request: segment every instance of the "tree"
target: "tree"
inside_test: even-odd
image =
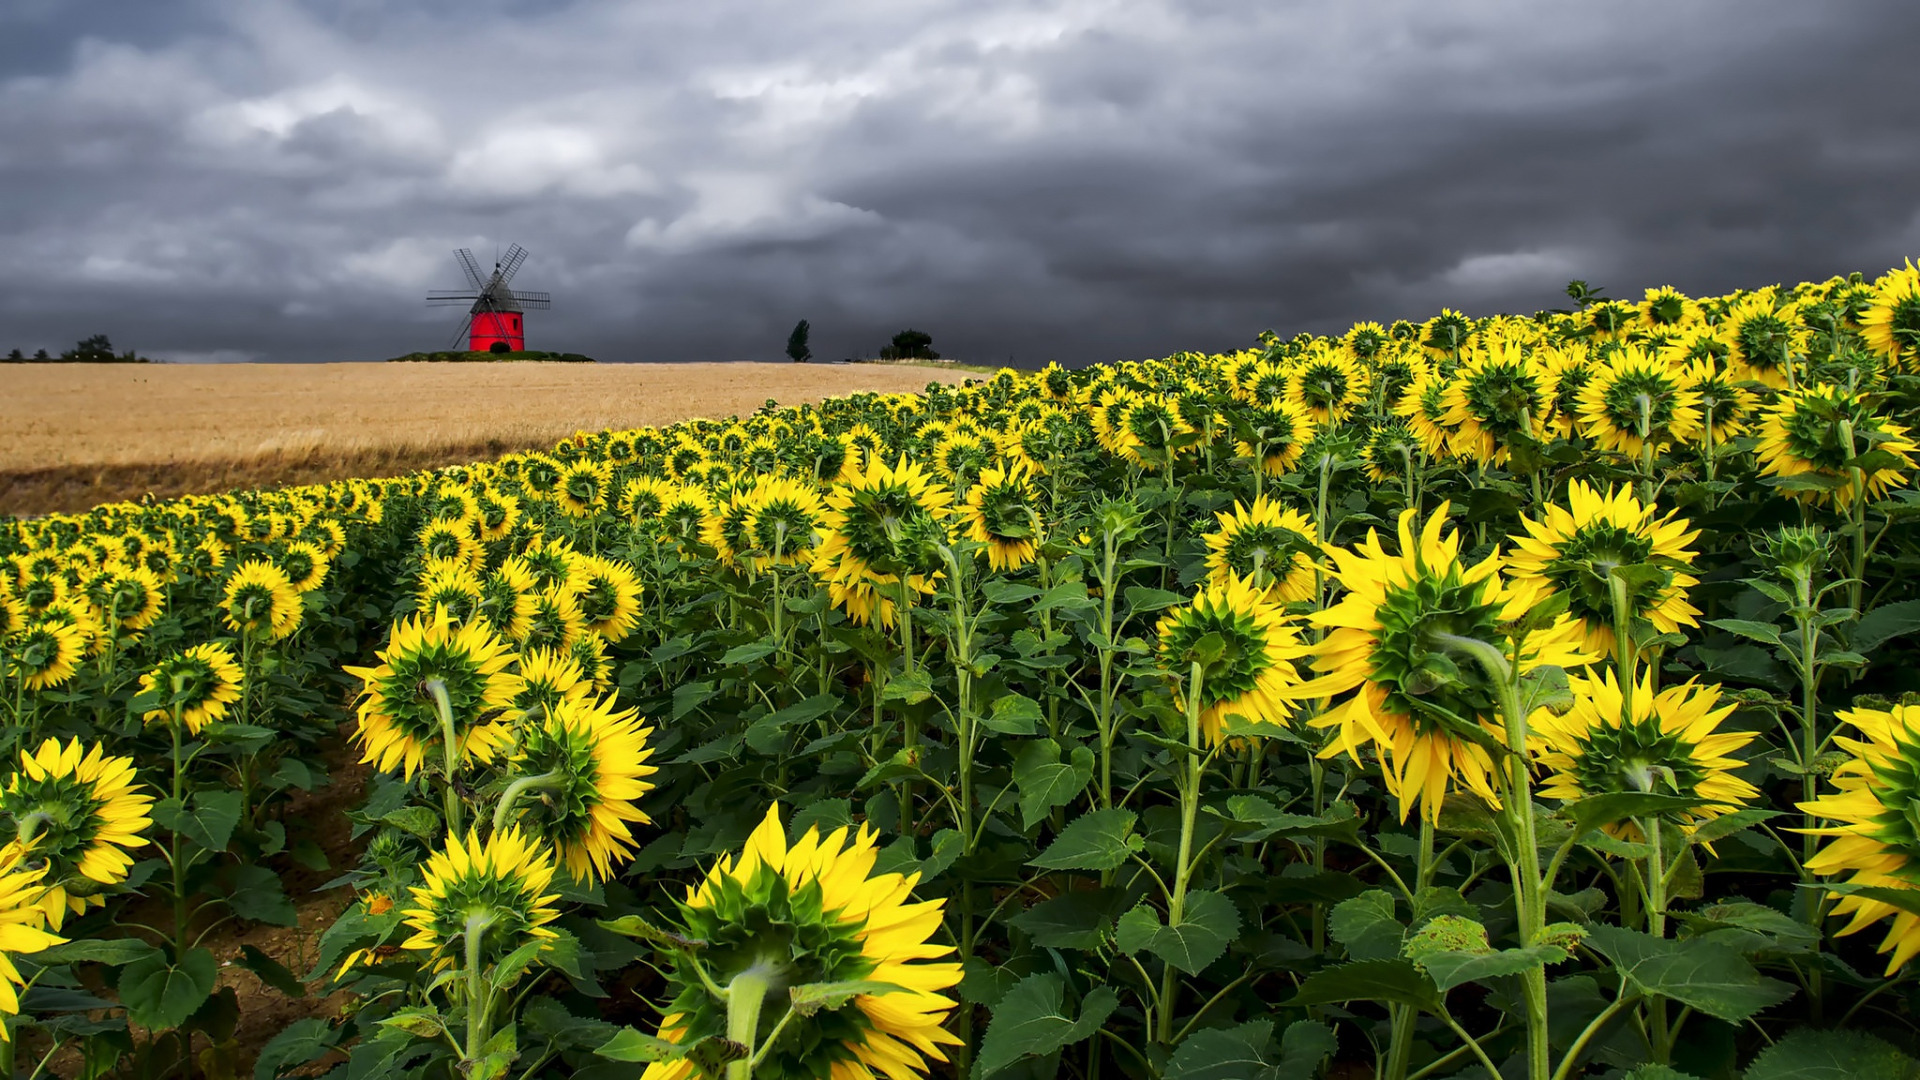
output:
[[[930,335],[917,330],[907,329],[895,334],[890,345],[882,349],[880,358],[889,360],[910,359],[921,359],[936,360],[940,358],[938,353],[933,351],[931,347],[932,339]]]
[[[97,334],[83,339],[77,343],[74,349],[64,351],[61,356],[62,361],[83,362],[112,362],[117,359],[109,338],[104,334]]]
[[[32,359],[39,362],[46,362],[51,359],[47,351],[43,348],[36,351]]]
[[[26,358],[20,349],[16,348],[11,350],[6,359],[10,362],[24,362]]]
[[[812,355],[808,343],[810,326],[808,320],[802,319],[795,326],[788,339],[785,351],[793,362],[800,363],[809,361]]]

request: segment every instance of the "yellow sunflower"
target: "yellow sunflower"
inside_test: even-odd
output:
[[[1375,746],[1383,761],[1388,787],[1399,801],[1403,822],[1417,803],[1429,819],[1437,819],[1445,793],[1456,778],[1491,806],[1500,804],[1492,776],[1495,764],[1487,747],[1501,740],[1496,692],[1472,659],[1448,641],[1458,637],[1497,644],[1506,640],[1505,626],[1521,620],[1545,594],[1538,582],[1502,580],[1498,551],[1471,567],[1461,562],[1459,533],[1443,534],[1450,505],[1443,503],[1416,533],[1417,509],[1403,512],[1398,521],[1399,555],[1388,555],[1373,529],[1355,550],[1331,549],[1337,579],[1348,592],[1336,606],[1307,617],[1331,632],[1310,649],[1318,677],[1289,689],[1291,699],[1331,698],[1354,692],[1310,722],[1314,727],[1338,729],[1322,758],[1344,753],[1357,760],[1365,747]],[[1527,635],[1517,648],[1520,674],[1546,665],[1575,666],[1596,659],[1581,649],[1582,628],[1564,613],[1547,628]]]
[[[1200,727],[1210,746],[1222,742],[1225,720],[1236,715],[1253,723],[1283,724],[1294,709],[1287,692],[1301,681],[1292,660],[1304,652],[1281,606],[1268,598],[1268,588],[1247,578],[1231,577],[1223,584],[1210,582],[1200,590],[1190,604],[1171,610],[1158,624],[1159,654],[1162,669],[1175,681],[1184,683],[1190,676],[1199,643],[1212,635],[1224,643],[1225,649],[1210,659],[1202,655]]]
[[[80,628],[66,623],[42,619],[31,622],[5,645],[8,673],[28,690],[36,691],[56,688],[73,677],[86,652],[85,635]]]
[[[1907,485],[1915,444],[1906,437],[1907,429],[1878,416],[1864,396],[1835,386],[1817,385],[1781,395],[1762,415],[1757,451],[1763,474],[1793,481],[1788,493],[1795,498],[1848,508],[1858,496],[1859,478],[1864,478],[1867,497],[1875,499],[1891,488]]]
[[[564,701],[586,696],[592,688],[579,663],[564,651],[534,647],[517,654],[517,668],[522,684],[508,711],[515,716],[537,717]]]
[[[508,726],[490,721],[510,706],[521,687],[520,677],[509,670],[514,656],[488,628],[475,624],[456,626],[443,608],[426,617],[413,617],[397,623],[376,668],[346,666],[343,670],[363,680],[356,738],[366,750],[361,760],[387,772],[398,768],[409,781],[433,752],[436,765],[445,752],[442,721],[429,684],[435,680],[444,687],[450,703],[460,759],[492,760],[509,738]]]
[[[1920,271],[1909,258],[1903,268],[1894,268],[1875,282],[1872,298],[1861,317],[1861,335],[1870,348],[1897,370],[1911,372],[1920,366]]]
[[[1012,572],[1034,561],[1040,521],[1036,507],[1037,497],[1027,467],[1021,462],[985,468],[967,494],[958,516],[968,538],[982,545],[991,570]]]
[[[510,767],[529,790],[513,807],[529,833],[555,846],[568,872],[576,881],[595,882],[608,880],[617,864],[630,859],[637,846],[629,826],[652,821],[635,803],[655,786],[645,778],[659,771],[646,762],[653,752],[646,742],[653,729],[643,726],[634,709],[617,710],[613,697],[597,702],[584,696],[572,696],[544,710],[542,717],[524,729]]]
[[[753,553],[752,566],[761,573],[773,566],[788,567],[810,562],[821,529],[826,519],[826,505],[817,488],[810,481],[784,478],[770,478],[758,481],[750,497],[752,508],[746,527],[746,533]]]
[[[0,812],[12,821],[17,839],[29,849],[29,858],[47,867],[39,904],[50,926],[59,930],[67,913],[104,905],[101,889],[125,880],[135,860],[126,853],[150,842],[142,834],[152,823],[148,813],[154,798],[138,791],[132,757],[106,757],[102,743],[86,747],[76,737],[64,746],[50,737],[35,751],[22,751],[20,765],[0,794]]]
[[[1701,431],[1699,397],[1682,374],[1639,346],[1622,346],[1612,359],[1600,365],[1579,394],[1579,415],[1588,436],[1604,449],[1637,458],[1649,444],[1656,450],[1671,444],[1691,442]]]
[[[1732,304],[1720,320],[1731,343],[1730,372],[1736,380],[1757,382],[1777,390],[1793,385],[1796,368],[1804,362],[1810,336],[1802,324],[1798,309],[1790,302],[1782,304],[1771,288],[1746,295]]]
[[[304,612],[301,600],[284,571],[271,563],[260,560],[250,560],[240,565],[228,578],[224,586],[221,606],[226,612],[226,625],[234,631],[276,641],[286,638],[300,627]]]
[[[675,994],[661,1023],[659,1037],[682,1045],[728,1034],[727,1005],[712,995],[710,984],[738,993],[767,992],[766,1006],[755,1022],[754,1042],[765,1050],[757,1075],[845,1080],[913,1080],[947,1058],[941,1048],[961,1043],[942,1026],[957,1002],[941,993],[960,982],[960,964],[937,961],[954,950],[928,941],[940,929],[943,901],[910,901],[920,875],[872,874],[878,851],[875,834],[865,825],[853,836],[844,827],[822,837],[816,828],[789,845],[776,803],[736,857],[724,857],[679,905],[686,936],[708,943],[696,959],[681,958],[668,977]],[[787,1014],[786,995],[769,993],[770,987],[864,980],[894,986],[807,1014]],[[692,1061],[650,1063],[642,1080],[691,1080],[696,1074]],[[705,965],[705,972],[690,971],[691,962]]]
[[[1647,567],[1654,572],[1627,582],[1632,619],[1647,622],[1662,634],[1697,625],[1698,610],[1688,602],[1687,593],[1699,580],[1687,573],[1696,554],[1687,546],[1699,535],[1675,512],[1656,518],[1657,508],[1642,504],[1625,485],[1604,493],[1576,479],[1569,484],[1567,506],[1548,505],[1543,520],[1522,517],[1527,535],[1511,537],[1514,548],[1505,565],[1515,581],[1533,581],[1568,596],[1570,613],[1582,624],[1588,651],[1612,656],[1615,643],[1611,571],[1623,567]]]
[[[1906,891],[1920,890],[1920,838],[1912,818],[1913,807],[1920,804],[1920,706],[1895,705],[1889,710],[1857,708],[1837,714],[1864,737],[1835,736],[1835,743],[1852,756],[1830,775],[1836,792],[1797,805],[1808,814],[1837,823],[1805,831],[1831,838],[1807,864],[1807,870],[1824,877],[1846,876],[1848,886]],[[1851,917],[1838,936],[1850,935],[1891,916],[1892,923],[1877,951],[1891,954],[1885,974],[1893,975],[1920,951],[1920,913],[1867,896],[1835,893],[1832,914]]]
[[[1569,802],[1609,792],[1638,792],[1706,799],[1705,805],[1661,814],[1690,832],[1701,823],[1735,809],[1760,795],[1755,787],[1733,773],[1746,764],[1735,753],[1755,738],[1757,733],[1717,730],[1737,706],[1720,704],[1720,687],[1691,681],[1656,692],[1651,671],[1642,674],[1634,690],[1630,717],[1614,672],[1608,668],[1597,677],[1574,675],[1568,678],[1574,706],[1562,715],[1542,707],[1529,720],[1529,749],[1535,764],[1551,773],[1536,791],[1543,796]],[[1644,837],[1637,823],[1605,822],[1610,833],[1636,842]]]
[[[1314,595],[1320,550],[1313,521],[1308,516],[1263,495],[1249,507],[1237,501],[1232,511],[1216,513],[1220,529],[1205,536],[1210,586],[1223,587],[1243,577],[1282,604],[1308,600]]]
[[[586,556],[581,559],[577,591],[574,600],[588,629],[612,644],[627,638],[639,621],[642,586],[635,570],[629,564],[598,556]]]
[[[169,656],[140,678],[140,692],[160,695],[158,704],[144,713],[142,718],[148,723],[173,723],[177,709],[179,721],[189,735],[197,735],[207,724],[224,719],[229,705],[240,700],[243,674],[232,654],[224,645],[208,642]]]
[[[1514,441],[1541,437],[1540,420],[1552,412],[1552,401],[1533,363],[1519,345],[1501,341],[1473,351],[1451,377],[1441,399],[1447,409],[1440,422],[1452,431],[1447,445],[1456,454],[1483,464],[1503,464],[1508,458]]]
[[[546,894],[555,870],[550,854],[513,827],[492,834],[483,844],[474,831],[464,839],[450,836],[447,848],[434,854],[423,869],[423,885],[409,887],[415,906],[403,910],[404,922],[416,932],[401,944],[404,949],[426,953],[432,971],[450,969],[466,950],[468,934],[479,934],[475,949],[483,967],[496,963],[526,945],[552,941],[557,935],[546,925],[558,917],[557,895]]]
[[[278,565],[285,571],[292,586],[299,593],[307,593],[318,589],[324,582],[330,567],[330,560],[318,544],[306,541],[295,541],[286,544],[279,554]]]
[[[16,956],[30,955],[63,943],[67,940],[45,930],[46,916],[42,903],[46,890],[40,883],[47,871],[46,866],[34,864],[23,845],[16,842],[0,848],[0,1014],[16,1015],[20,1007],[18,988],[25,988],[26,981],[13,961]],[[0,1043],[10,1039],[9,1024],[0,1023]]]

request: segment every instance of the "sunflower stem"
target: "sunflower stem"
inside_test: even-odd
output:
[[[487,997],[482,970],[483,945],[485,933],[493,921],[492,912],[477,912],[468,915],[463,933],[466,970],[468,1003],[466,1047],[464,1057],[467,1062],[477,1061],[488,1037],[487,1029],[491,1004]]]
[[[1394,1005],[1389,1008],[1391,1019],[1389,1059],[1386,1075],[1389,1080],[1404,1080],[1408,1073],[1413,1045],[1413,1037],[1419,1013],[1418,1009],[1404,1005]],[[1423,812],[1419,817],[1419,838],[1416,859],[1416,873],[1413,886],[1414,900],[1427,886],[1432,869],[1435,826],[1432,818]]]
[[[443,790],[443,806],[449,836],[458,836],[462,830],[462,816],[461,805],[456,787],[459,754],[450,698],[443,679],[434,678],[426,680],[425,687],[435,703],[440,722],[444,756],[445,782]]]
[[[727,1038],[745,1049],[745,1056],[726,1063],[726,1080],[751,1080],[753,1067],[757,1059],[765,1053],[766,1047],[756,1047],[760,1016],[771,982],[770,977],[757,964],[735,976],[729,983],[726,992],[727,1016]]]
[[[1635,822],[1650,847],[1645,869],[1646,912],[1648,933],[1655,938],[1664,938],[1667,881],[1660,820],[1650,817]],[[1655,1051],[1655,1060],[1663,1065],[1669,1063],[1672,1049],[1672,1037],[1664,999],[1656,998],[1649,1002],[1648,1015],[1651,1041]]]
[[[501,796],[492,819],[492,827],[489,836],[498,835],[511,821],[511,813],[519,797],[529,791],[556,787],[564,777],[559,771],[555,770],[538,775],[518,777],[510,783]]]
[[[1191,870],[1193,837],[1195,831],[1201,784],[1205,761],[1200,732],[1200,718],[1204,667],[1198,660],[1192,662],[1186,706],[1188,755],[1184,782],[1181,786],[1181,830],[1175,868],[1175,875],[1168,906],[1168,926],[1178,926],[1183,918],[1186,894]],[[1179,986],[1177,969],[1168,961],[1164,965],[1159,1003],[1158,1041],[1163,1045],[1171,1045]]]

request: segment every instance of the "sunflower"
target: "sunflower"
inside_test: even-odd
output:
[[[510,706],[521,687],[520,677],[509,670],[513,655],[488,628],[475,624],[456,626],[445,609],[437,609],[429,619],[416,616],[395,624],[386,649],[376,654],[381,663],[373,668],[347,666],[343,670],[363,680],[357,737],[366,750],[361,760],[387,772],[398,767],[408,781],[421,768],[429,753],[444,754],[443,728],[436,701],[428,687],[435,680],[444,687],[449,701],[461,759],[491,760],[509,737],[506,727],[489,721]]]
[[[1450,379],[1437,370],[1429,370],[1421,375],[1408,389],[1392,411],[1405,420],[1423,452],[1432,459],[1443,461],[1453,457],[1452,442],[1454,428],[1446,418],[1452,411],[1447,399],[1451,386]]]
[[[1864,396],[1831,385],[1816,385],[1783,395],[1762,415],[1757,451],[1763,475],[1794,479],[1797,485],[1787,490],[1792,497],[1847,508],[1859,494],[1855,468],[1860,469],[1868,497],[1875,499],[1890,488],[1906,485],[1915,445],[1906,435],[1907,428],[1886,421],[1872,410]]]
[[[1860,335],[1872,350],[1897,370],[1912,372],[1920,363],[1920,269],[1909,259],[1904,267],[1891,270],[1875,282],[1870,300],[1860,318]]]
[[[634,569],[625,563],[597,556],[585,556],[580,561],[579,587],[574,599],[588,630],[614,644],[625,639],[638,623],[642,586]]]
[[[1515,549],[1506,562],[1509,575],[1516,581],[1534,581],[1568,596],[1570,614],[1583,625],[1587,650],[1612,656],[1615,644],[1611,572],[1616,568],[1650,566],[1659,572],[1657,580],[1628,579],[1627,594],[1635,622],[1647,622],[1659,633],[1674,633],[1684,626],[1696,626],[1699,611],[1688,602],[1687,593],[1699,580],[1687,573],[1696,554],[1687,546],[1699,535],[1674,511],[1656,519],[1657,508],[1642,504],[1625,485],[1604,493],[1576,479],[1569,484],[1567,507],[1548,505],[1543,520],[1521,519],[1527,535],[1511,537]]]
[[[1730,372],[1737,380],[1758,382],[1775,389],[1784,389],[1794,384],[1794,363],[1804,360],[1810,334],[1801,326],[1798,312],[1791,303],[1781,304],[1772,289],[1751,293],[1735,302],[1721,318],[1720,325],[1726,327],[1731,345]]]
[[[1629,456],[1639,456],[1649,444],[1656,449],[1672,443],[1690,442],[1702,429],[1698,395],[1680,374],[1643,349],[1632,345],[1621,347],[1611,360],[1601,365],[1579,393],[1579,414],[1587,434],[1604,449]]]
[[[457,522],[471,526],[477,524],[482,516],[479,501],[474,491],[463,483],[443,483],[428,500],[424,509],[428,517],[433,520]]]
[[[220,606],[226,611],[226,625],[234,631],[278,641],[292,634],[300,626],[304,612],[301,600],[284,571],[273,564],[262,560],[251,560],[240,565],[226,581]]]
[[[1758,410],[1758,400],[1752,392],[1737,384],[1729,374],[1718,369],[1711,359],[1691,362],[1685,370],[1692,390],[1698,397],[1705,427],[1715,444],[1722,444],[1746,432]]]
[[[1734,754],[1757,736],[1752,732],[1719,732],[1719,726],[1736,708],[1735,704],[1720,705],[1720,687],[1691,681],[1656,692],[1652,672],[1644,672],[1636,684],[1629,717],[1615,673],[1609,668],[1598,677],[1574,675],[1568,679],[1574,706],[1562,715],[1545,708],[1534,711],[1529,723],[1529,751],[1536,765],[1550,772],[1537,793],[1566,802],[1612,792],[1654,793],[1706,800],[1702,806],[1660,814],[1690,832],[1698,825],[1758,797],[1757,789],[1733,773],[1746,764]],[[1637,823],[1607,822],[1608,832],[1636,842],[1644,837]]]
[[[111,565],[88,582],[85,592],[96,613],[96,619],[102,626],[137,632],[150,626],[160,617],[164,603],[165,589],[158,576],[143,566],[130,566],[123,563]]]
[[[605,640],[596,634],[582,634],[567,650],[567,655],[581,670],[583,677],[594,692],[604,692],[611,688],[613,671]]]
[[[430,559],[417,584],[415,592],[415,608],[420,611],[431,611],[444,606],[458,623],[469,621],[481,610],[484,598],[484,585],[470,567],[454,559]]]
[[[1677,326],[1697,320],[1700,314],[1698,304],[1671,286],[1645,289],[1643,301],[1637,306],[1642,323],[1654,327]]]
[[[826,505],[819,492],[810,481],[784,478],[767,478],[758,482],[748,498],[752,507],[746,527],[746,536],[753,554],[751,562],[755,570],[763,572],[774,566],[787,567],[809,562],[826,518]]]
[[[664,528],[665,538],[684,544],[696,543],[712,502],[711,496],[698,487],[683,484],[675,487],[664,500],[659,516]]]
[[[207,724],[224,719],[229,704],[240,700],[243,674],[233,655],[224,645],[208,642],[171,655],[140,677],[140,692],[161,694],[160,704],[142,714],[146,723],[172,723],[177,710],[180,723],[189,735],[197,735]]]
[[[1249,507],[1237,501],[1232,511],[1216,513],[1220,528],[1206,537],[1209,585],[1222,588],[1243,577],[1280,604],[1308,600],[1314,595],[1319,551],[1315,525],[1309,517],[1262,495]]]
[[[640,476],[627,481],[622,490],[618,503],[618,508],[624,519],[637,526],[647,525],[659,516],[674,485],[670,482],[653,476]]]
[[[875,834],[865,825],[851,837],[846,827],[822,837],[816,828],[789,845],[776,803],[736,857],[724,857],[678,906],[687,937],[708,943],[702,954],[680,957],[668,977],[676,993],[660,1025],[660,1038],[685,1046],[728,1033],[727,1007],[708,987],[766,994],[752,1040],[765,1051],[754,1076],[780,1080],[827,1077],[837,1080],[912,1080],[946,1058],[940,1047],[961,1044],[941,1026],[957,1002],[941,993],[961,981],[960,964],[936,961],[954,950],[928,941],[940,929],[943,901],[909,901],[920,874],[872,874],[878,853]],[[863,980],[893,986],[806,1014],[787,1012],[787,986]],[[685,1060],[649,1064],[642,1080],[693,1080],[696,1066]]]
[[[1321,347],[1311,352],[1294,367],[1286,400],[1295,410],[1317,426],[1324,426],[1343,422],[1364,397],[1368,384],[1352,357],[1343,349]]]
[[[581,585],[581,555],[562,538],[536,537],[520,554],[520,558],[533,576],[534,587],[538,589],[554,589],[570,593],[578,592]]]
[[[1488,744],[1498,738],[1496,692],[1474,661],[1449,644],[1448,636],[1498,643],[1506,638],[1503,626],[1521,620],[1543,597],[1539,583],[1503,581],[1497,551],[1471,567],[1461,562],[1459,533],[1442,536],[1450,505],[1443,503],[1416,533],[1417,509],[1405,510],[1398,520],[1399,555],[1388,555],[1373,529],[1355,550],[1330,549],[1339,582],[1349,591],[1336,606],[1307,617],[1331,632],[1311,649],[1318,677],[1289,689],[1294,699],[1328,698],[1357,691],[1310,722],[1314,727],[1339,729],[1321,757],[1344,753],[1356,760],[1369,743],[1381,753],[1389,789],[1399,800],[1403,822],[1417,803],[1429,819],[1437,819],[1444,795],[1455,777],[1489,804],[1498,805]],[[1575,666],[1595,659],[1580,649],[1581,626],[1563,613],[1547,628],[1528,635],[1519,644],[1519,674],[1547,665]]]
[[[278,564],[287,575],[290,583],[297,592],[304,594],[318,589],[324,582],[330,566],[330,561],[318,545],[307,541],[294,541],[285,545],[278,556]]]
[[[1188,605],[1171,610],[1158,624],[1160,664],[1166,673],[1180,683],[1189,678],[1198,643],[1211,636],[1225,643],[1222,652],[1210,659],[1202,658],[1200,726],[1209,746],[1221,743],[1225,721],[1235,715],[1253,723],[1282,724],[1293,710],[1286,691],[1301,681],[1291,659],[1304,651],[1281,606],[1268,598],[1269,589],[1248,578],[1230,577],[1223,583],[1208,582]]]
[[[544,710],[556,707],[563,701],[586,696],[592,688],[591,681],[584,676],[579,663],[567,652],[535,647],[518,653],[517,664],[521,685],[508,710],[515,716],[541,716]]]
[[[423,559],[450,559],[476,569],[483,565],[485,553],[470,524],[463,520],[449,520],[435,519],[419,529],[416,540]]]
[[[475,492],[478,514],[474,522],[478,539],[483,543],[500,540],[510,535],[520,520],[522,513],[519,499],[513,495],[495,490],[491,487],[482,487]]]
[[[574,880],[592,883],[608,880],[616,864],[630,859],[637,846],[628,824],[649,824],[651,819],[634,804],[655,786],[644,778],[658,771],[645,763],[652,753],[646,742],[653,729],[643,726],[634,709],[617,711],[613,697],[597,702],[585,696],[565,697],[524,730],[511,766],[517,777],[528,778],[531,789],[516,806],[528,832],[553,844]]]
[[[38,618],[6,644],[8,673],[19,680],[25,689],[36,691],[56,688],[72,678],[85,655],[86,639],[82,629],[66,623]]]
[[[53,929],[59,929],[68,911],[79,914],[89,906],[105,905],[99,890],[125,880],[135,860],[126,853],[150,842],[141,833],[152,824],[148,814],[153,798],[138,792],[132,757],[106,757],[102,743],[85,748],[77,737],[64,746],[50,737],[35,751],[22,751],[19,767],[0,793],[0,813],[11,819],[18,839],[28,848],[30,859],[47,867],[40,907]]]
[[[499,636],[511,641],[519,641],[525,638],[535,606],[536,574],[519,556],[508,556],[482,583],[476,614]]]
[[[1533,365],[1519,345],[1500,342],[1472,353],[1450,379],[1442,398],[1447,410],[1440,421],[1453,430],[1448,443],[1453,452],[1484,464],[1502,464],[1508,460],[1511,445],[1519,440],[1538,438],[1539,419],[1551,412],[1552,403]]]
[[[25,604],[3,588],[0,588],[0,643],[25,630],[28,623],[28,610]]]
[[[416,932],[402,943],[402,948],[426,953],[433,971],[447,970],[456,964],[456,941],[465,949],[469,933],[480,935],[476,951],[483,967],[500,961],[525,945],[535,945],[541,953],[557,935],[545,926],[558,917],[557,896],[545,894],[555,872],[551,856],[513,827],[492,834],[483,845],[474,831],[463,841],[458,836],[450,837],[447,848],[432,855],[423,870],[423,885],[408,887],[416,906],[403,910],[404,921]]]
[[[754,509],[747,491],[737,490],[726,496],[725,502],[715,502],[704,518],[699,535],[702,544],[714,551],[722,565],[731,568],[737,566],[741,555],[750,547],[749,525]]]
[[[46,916],[42,904],[45,890],[40,883],[46,872],[45,865],[35,865],[24,846],[15,842],[0,849],[0,1014],[13,1015],[19,1013],[20,1003],[16,987],[25,988],[26,982],[13,961],[16,956],[30,955],[63,943],[65,939],[45,930]],[[10,1039],[9,1025],[0,1021],[0,1043]]]
[[[583,459],[564,466],[555,494],[557,503],[567,515],[577,518],[593,517],[606,505],[611,484],[611,468],[605,462]]]
[[[946,541],[946,522],[953,499],[952,491],[931,481],[919,465],[902,460],[892,467],[877,459],[852,481],[837,486],[828,494],[824,538],[816,549],[813,572],[828,582],[834,601],[862,622],[877,616],[883,625],[892,626],[892,597],[882,597],[876,606],[865,599],[876,590],[896,591],[904,573],[910,587],[924,592],[933,589],[928,577],[938,569],[938,558],[931,545]]]
[[[1422,326],[1419,339],[1422,346],[1431,357],[1442,358],[1457,356],[1467,345],[1475,331],[1474,321],[1455,310],[1443,308],[1440,314],[1430,319]]]
[[[586,623],[572,592],[557,588],[547,588],[532,594],[524,635],[515,641],[522,648],[543,647],[565,649],[588,634]]]
[[[979,474],[978,481],[968,492],[959,516],[968,538],[982,545],[991,570],[1012,572],[1034,561],[1039,521],[1031,476],[1025,464],[1015,463],[987,468]]]
[[[1265,475],[1273,477],[1285,476],[1298,463],[1305,444],[1312,438],[1314,430],[1310,420],[1280,400],[1265,404],[1255,404],[1240,410],[1240,416],[1254,440],[1235,440],[1235,453],[1238,458],[1257,461]]]
[[[1907,891],[1920,890],[1920,831],[1916,831],[1913,808],[1920,803],[1920,706],[1896,705],[1887,710],[1856,708],[1837,715],[1865,738],[1835,736],[1834,742],[1852,757],[1832,772],[1831,781],[1838,791],[1797,805],[1807,814],[1837,823],[1804,831],[1831,838],[1806,865],[1809,871],[1828,878],[1848,874],[1847,885]],[[1920,915],[1906,907],[1864,896],[1833,893],[1835,915],[1852,917],[1838,936],[1853,934],[1889,916],[1893,921],[1877,951],[1892,954],[1885,973],[1891,976],[1920,951]]]

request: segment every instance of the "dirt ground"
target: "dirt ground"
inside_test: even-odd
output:
[[[728,363],[722,364],[344,363],[303,365],[0,365],[0,514],[72,511],[113,500],[325,480],[348,475],[379,476],[546,446],[575,431],[662,425],[686,418],[748,414],[770,399],[789,405],[864,391],[914,392],[934,381],[959,382],[974,373],[936,366]]]

